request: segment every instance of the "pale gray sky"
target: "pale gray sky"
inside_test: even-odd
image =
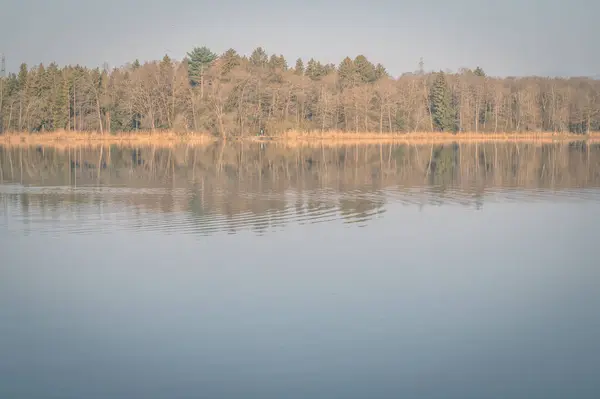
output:
[[[138,57],[141,61],[161,58],[168,51],[170,56],[181,59],[192,47],[206,45],[218,54],[231,47],[246,55],[259,45],[271,53],[282,53],[291,65],[298,56],[306,60],[312,56],[321,61],[338,64],[344,57],[365,54],[373,63],[382,62],[394,76],[417,69],[419,58],[423,56],[426,70],[482,66],[490,75],[596,75],[600,73],[600,57],[595,20],[600,12],[600,2],[593,0],[453,0],[411,0],[330,1],[222,0],[212,2],[201,0],[4,0],[0,19],[0,51],[6,55],[8,71],[15,71],[22,60],[30,65],[55,61],[60,64],[77,63],[94,67],[106,62],[111,66],[119,66]]]

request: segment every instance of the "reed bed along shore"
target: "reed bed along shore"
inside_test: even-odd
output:
[[[455,142],[466,143],[505,142],[550,143],[564,141],[583,141],[600,142],[600,132],[593,132],[586,135],[558,132],[483,133],[465,132],[458,133],[432,132],[393,133],[351,132],[305,132],[289,131],[284,133],[262,136],[229,137],[227,141],[271,142],[291,146],[309,145],[330,146],[369,144],[387,144],[391,143],[406,144],[441,144]],[[110,134],[103,134],[92,132],[59,131],[61,132],[34,133],[18,132],[6,133],[0,136],[0,142],[9,145],[42,145],[63,146],[84,145],[88,146],[101,145],[146,145],[169,146],[184,144],[191,145],[207,145],[219,140],[219,137],[205,133],[177,133],[170,131],[161,131],[153,132],[145,131]]]
[[[148,131],[126,132],[113,134],[93,132],[61,131],[55,132],[44,132],[38,133],[16,132],[6,133],[0,136],[0,143],[11,145],[108,145],[114,144],[121,145],[157,145],[164,146],[182,143],[186,143],[198,145],[209,144],[213,142],[215,138],[209,134],[199,133],[177,133],[169,131],[152,132]]]

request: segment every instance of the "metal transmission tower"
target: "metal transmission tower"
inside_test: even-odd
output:
[[[4,131],[4,127],[2,111],[4,94],[4,79],[6,75],[5,58],[4,54],[0,52],[0,133],[1,135]]]
[[[0,53],[0,78],[2,78],[6,77],[6,70],[5,61],[5,57],[3,53]]]

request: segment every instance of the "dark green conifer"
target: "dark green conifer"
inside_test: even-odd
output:
[[[192,51],[187,53],[188,59],[188,74],[191,82],[193,86],[200,84],[204,75],[206,71],[212,63],[218,56],[209,49],[210,48],[204,47],[195,47]]]
[[[445,74],[441,71],[436,75],[430,94],[430,104],[433,123],[436,129],[442,131],[455,131],[456,127],[455,120],[455,114],[452,107],[452,98],[451,93],[446,81]]]
[[[297,58],[295,66],[294,71],[296,75],[303,75],[304,73],[304,64],[301,58]]]

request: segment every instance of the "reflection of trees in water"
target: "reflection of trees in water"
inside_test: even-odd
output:
[[[424,192],[426,201],[431,204],[458,203],[481,208],[487,190],[502,188],[547,188],[558,189],[597,186],[600,180],[600,145],[582,143],[558,144],[514,144],[376,145],[354,145],[331,148],[317,147],[291,147],[242,143],[218,144],[204,147],[180,146],[164,148],[154,146],[140,147],[100,147],[62,149],[49,147],[0,147],[0,181],[41,186],[75,186],[122,187],[127,189],[111,193],[111,198],[123,204],[168,214],[184,211],[199,228],[214,229],[216,225],[228,226],[230,232],[245,226],[260,232],[274,226],[283,226],[291,219],[306,221],[336,212],[348,221],[368,220],[383,210],[386,198],[380,191],[394,190],[396,199],[410,203],[421,203]],[[76,190],[64,195],[21,194],[18,201],[24,213],[34,202],[45,209],[57,209],[65,203],[101,203],[106,200],[101,194]],[[134,189],[152,190],[148,195]],[[412,193],[414,188],[421,192],[420,196]]]
[[[340,214],[350,223],[361,222],[369,220],[383,209],[385,202],[383,199],[376,199],[366,198],[362,196],[358,196],[354,198],[346,198],[340,199],[339,204]]]

